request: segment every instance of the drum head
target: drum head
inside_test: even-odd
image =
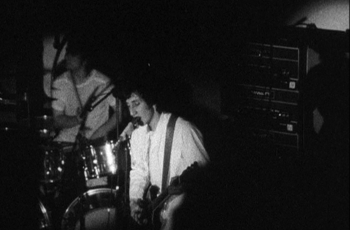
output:
[[[116,229],[115,216],[116,215],[115,208],[101,208],[99,209],[93,210],[88,213],[84,216],[85,222],[85,229],[88,230],[101,230],[105,229],[107,230],[112,229]],[[81,225],[79,220],[76,224],[75,230],[80,230]]]
[[[117,229],[116,222],[116,209],[117,191],[112,189],[103,188],[97,189],[90,190],[74,200],[67,209],[63,217],[62,222],[61,230],[80,230],[81,225],[84,224],[86,230],[92,230]]]

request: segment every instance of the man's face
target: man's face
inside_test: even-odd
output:
[[[65,58],[66,62],[66,66],[67,70],[77,70],[83,67],[84,67],[84,63],[80,56],[79,55],[75,55],[68,53],[66,53]]]
[[[139,117],[141,120],[142,125],[146,124],[150,124],[151,121],[155,112],[155,108],[151,106],[148,105],[138,94],[134,93],[132,93],[130,97],[126,101],[127,105],[129,109],[130,115],[133,117]]]

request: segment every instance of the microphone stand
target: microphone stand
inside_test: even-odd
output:
[[[116,220],[120,220],[121,225],[119,226],[121,230],[128,230],[129,228],[129,218],[130,214],[129,197],[128,192],[129,194],[129,189],[130,161],[130,138],[132,131],[138,128],[138,126],[139,118],[133,118],[131,122],[130,122],[122,133],[123,134],[119,137],[118,142],[124,142],[125,144],[120,146],[124,146],[123,152],[125,160],[125,166],[124,164],[125,169],[124,176],[124,193],[121,199],[120,200],[121,206],[119,215]],[[125,131],[129,129],[131,129],[131,131]]]

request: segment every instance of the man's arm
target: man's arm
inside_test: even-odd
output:
[[[97,129],[93,134],[90,139],[93,140],[104,137],[111,131],[116,127],[117,123],[117,117],[118,115],[116,111],[115,111],[113,115],[111,116],[109,120]]]
[[[121,112],[119,106],[121,103],[119,100],[114,97],[115,96],[110,95],[107,99],[110,107],[109,108],[113,110],[113,113],[107,121],[96,130],[95,131],[90,138],[92,140],[93,140],[105,137],[107,136],[109,132],[116,128],[118,122],[120,125],[120,119],[118,118]]]
[[[68,128],[72,128],[79,125],[80,124],[82,120],[81,119],[78,115],[73,116],[69,116],[64,113],[64,111],[60,111],[53,109],[54,126],[57,128],[62,129]]]
[[[146,188],[149,184],[148,154],[147,150],[146,139],[145,135],[140,134],[137,129],[136,133],[133,132],[130,142],[131,167],[130,176],[130,188],[129,192],[131,217],[140,225],[144,224],[141,216],[143,209],[140,205],[140,201],[143,197]]]

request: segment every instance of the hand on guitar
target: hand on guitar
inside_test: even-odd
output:
[[[144,200],[138,199],[140,200],[134,200],[130,201],[131,217],[140,225],[144,226],[148,224],[149,222],[149,213],[147,209],[149,202]]]

